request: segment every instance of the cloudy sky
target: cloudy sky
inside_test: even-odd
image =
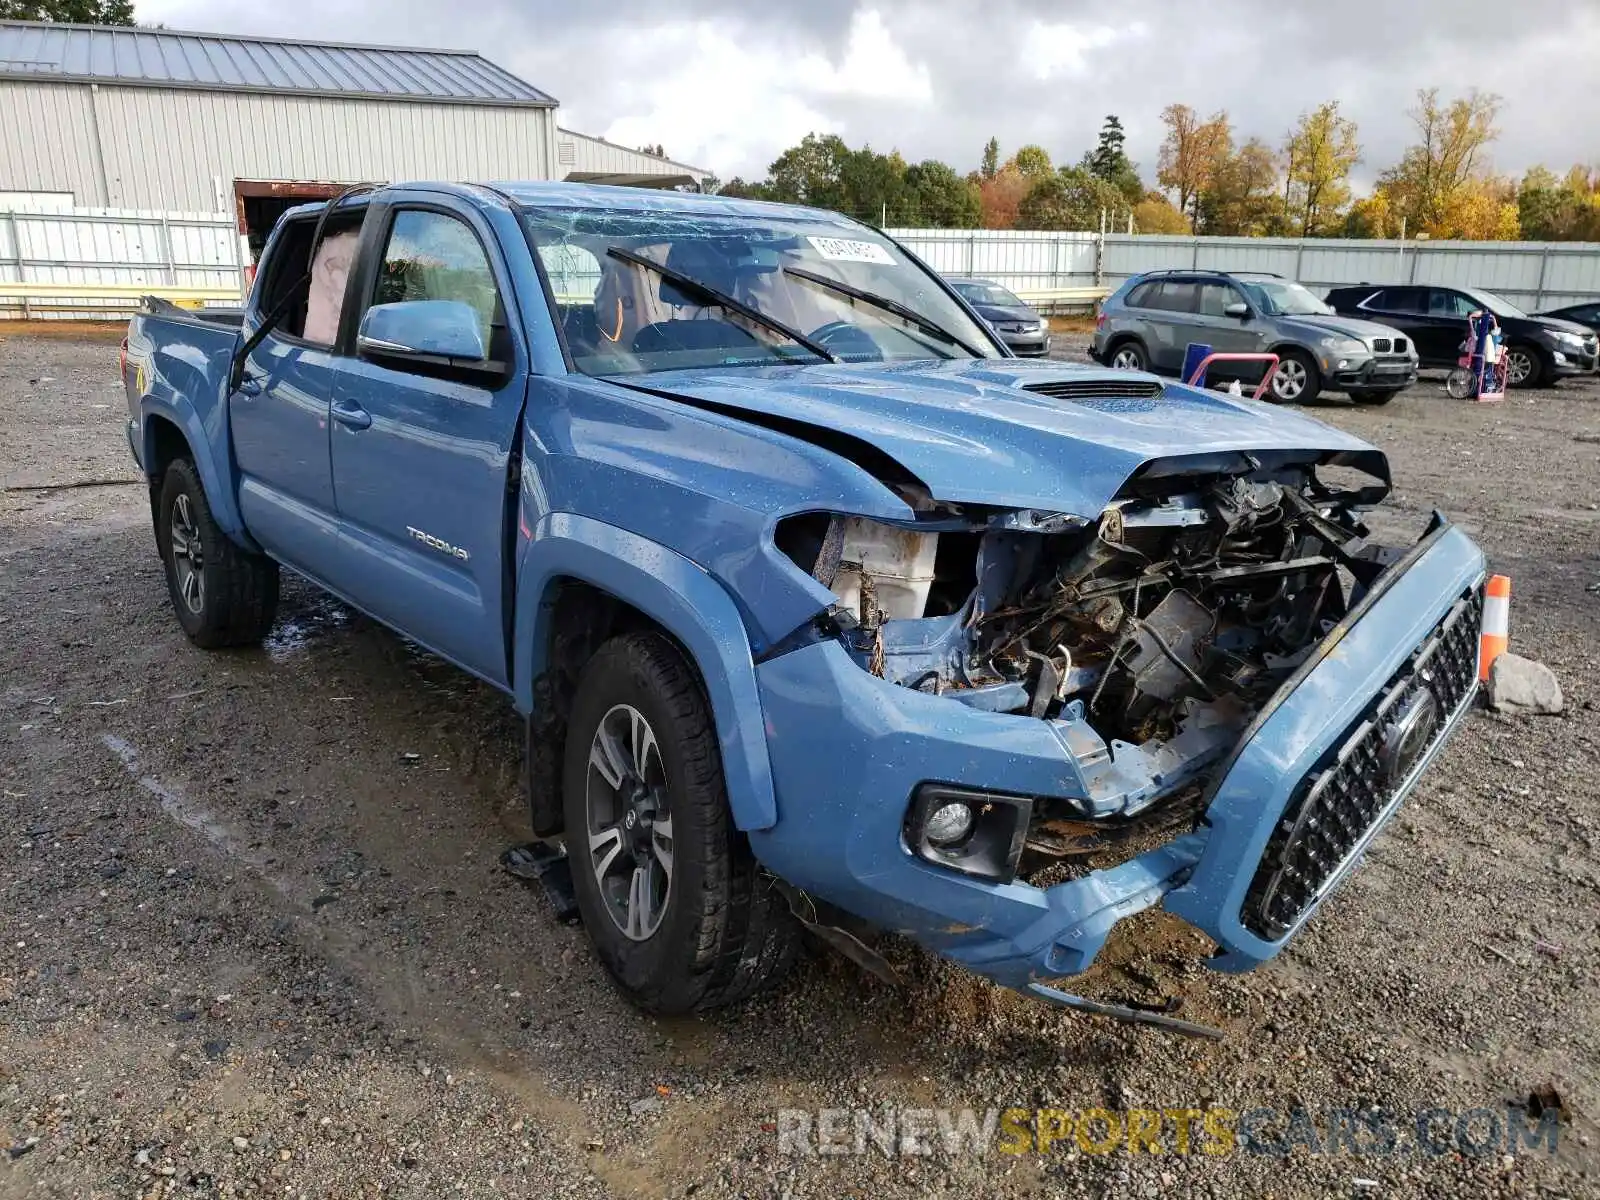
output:
[[[1413,132],[1405,115],[1419,87],[1438,86],[1448,95],[1477,87],[1505,98],[1495,166],[1512,173],[1541,162],[1557,167],[1600,159],[1600,0],[1522,0],[1515,5],[1475,0],[1117,0],[570,0],[287,0],[245,5],[233,0],[134,0],[138,19],[178,29],[475,49],[560,99],[564,126],[627,144],[663,143],[671,156],[730,176],[759,176],[774,156],[810,130],[836,132],[849,142],[972,168],[991,134],[1009,151],[1030,141],[1044,145],[1057,161],[1073,161],[1092,143],[1105,113],[1118,113],[1129,134],[1129,154],[1153,177],[1162,107],[1175,102],[1230,114],[1241,139],[1258,134],[1276,145],[1301,111],[1332,98],[1358,121],[1366,158],[1357,175],[1367,181],[1399,154]]]

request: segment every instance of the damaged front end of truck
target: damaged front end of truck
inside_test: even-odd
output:
[[[1219,942],[1218,967],[1243,970],[1272,956],[1356,861],[1465,710],[1475,688],[1481,554],[1439,516],[1413,547],[1377,545],[1361,515],[1388,492],[1387,464],[1379,452],[1278,450],[1162,458],[1144,463],[1096,514],[946,503],[915,482],[893,485],[915,516],[899,523],[818,511],[786,517],[775,529],[776,546],[836,599],[760,670],[774,761],[848,797],[811,813],[817,830],[755,839],[757,850],[789,882],[881,926],[905,933],[989,977],[1060,1004],[1096,1008],[1043,982],[1085,969],[1118,919],[1161,902]],[[800,730],[807,689],[836,690],[842,714],[833,736]]]

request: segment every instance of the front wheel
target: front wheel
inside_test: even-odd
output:
[[[1273,402],[1306,404],[1315,400],[1321,389],[1321,380],[1317,365],[1309,355],[1296,349],[1283,352],[1266,394]]]
[[[1542,386],[1547,371],[1542,356],[1532,347],[1518,344],[1507,347],[1504,353],[1505,378],[1508,386],[1514,388],[1529,388]]]
[[[248,552],[231,541],[216,522],[193,462],[180,457],[168,465],[156,508],[156,535],[176,616],[187,637],[201,648],[212,649],[259,644],[271,628],[279,597],[279,568],[269,558]]]
[[[569,720],[564,754],[563,791],[565,837],[578,906],[597,953],[619,987],[639,1007],[657,1014],[685,1014],[739,1001],[783,977],[798,947],[798,926],[773,880],[764,877],[729,812],[716,729],[700,680],[674,644],[658,634],[642,632],[620,636],[600,647],[583,671]]]

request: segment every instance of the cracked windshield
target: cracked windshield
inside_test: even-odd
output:
[[[993,341],[935,279],[880,234],[854,223],[669,212],[641,212],[582,208],[526,211],[523,218],[550,283],[567,344],[578,370],[595,375],[647,373],[678,368],[825,362],[878,362],[999,356]]]

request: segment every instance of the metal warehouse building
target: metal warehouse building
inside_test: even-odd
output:
[[[707,172],[561,129],[556,100],[474,52],[316,43],[129,28],[0,21],[0,193],[54,196],[67,205],[165,211],[235,212],[253,234],[293,200],[325,195],[338,183],[415,179],[561,179],[652,186],[697,184]]]

